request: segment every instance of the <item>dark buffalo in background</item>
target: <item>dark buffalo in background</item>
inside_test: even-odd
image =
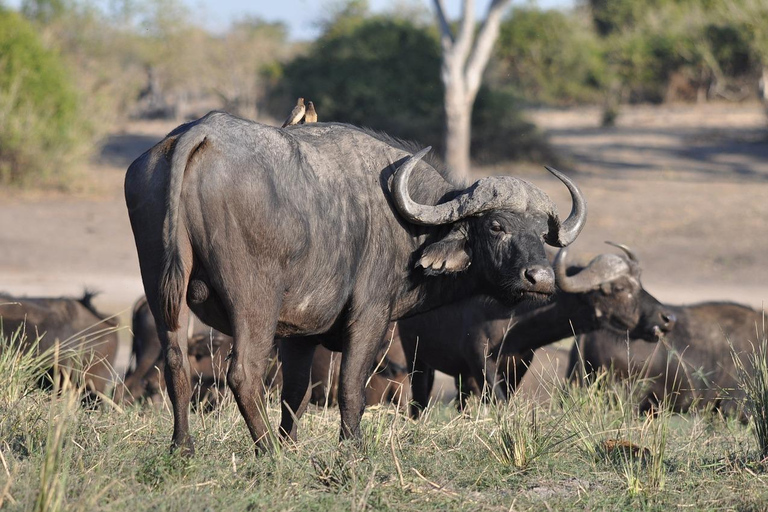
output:
[[[385,347],[377,356],[374,369],[365,390],[365,405],[390,404],[406,407],[411,399],[409,374],[406,359],[397,329],[397,324],[392,323],[385,338]],[[311,389],[310,403],[320,406],[336,404],[341,364],[341,354],[329,350],[322,346],[317,346],[312,362]]]
[[[274,338],[323,335],[323,345],[343,351],[339,396],[342,438],[361,438],[360,422],[365,405],[365,385],[391,319],[396,319],[475,295],[490,295],[509,305],[554,294],[554,277],[542,245],[565,246],[574,241],[586,221],[586,204],[572,180],[550,169],[569,189],[574,205],[569,217],[562,224],[555,205],[543,191],[525,181],[508,176],[484,178],[471,185],[453,182],[447,175],[421,159],[428,152],[372,131],[337,123],[314,123],[279,129],[220,113],[213,113],[181,126],[131,164],[125,177],[125,195],[149,306],[154,314],[165,353],[167,383],[174,414],[172,445],[191,455],[194,450],[188,427],[188,406],[191,393],[185,328],[190,308],[205,323],[235,338],[227,380],[257,448],[269,448],[268,430],[261,412],[265,406],[262,382]],[[281,436],[296,437],[296,420],[306,408],[313,349],[306,343],[288,343],[291,355],[283,360]]]
[[[132,366],[126,373],[122,386],[117,387],[115,398],[117,402],[131,403],[135,400],[144,399],[157,403],[162,402],[162,393],[165,389],[164,374],[165,363],[154,320],[145,297],[141,297],[134,305],[132,317]],[[193,404],[201,404],[207,407],[214,406],[219,400],[226,385],[227,357],[232,349],[232,338],[204,325],[198,319],[191,317],[189,328],[190,334],[187,353],[189,361]],[[265,386],[270,387],[280,383],[282,378],[280,374],[277,359],[273,354],[271,365],[265,379]]]
[[[749,358],[759,346],[764,336],[764,313],[739,304],[718,302],[706,302],[687,306],[664,306],[677,317],[674,328],[657,344],[609,331],[601,330],[579,337],[571,352],[569,370],[572,380],[590,382],[597,371],[611,371],[620,379],[635,378],[643,379],[637,384],[639,408],[644,412],[664,404],[679,412],[687,412],[692,406],[717,408],[728,414],[740,414],[745,394],[739,387],[739,374],[732,357],[731,346],[749,372],[753,371]]]
[[[123,386],[118,387],[115,401],[130,403],[137,399],[144,399],[157,403],[162,402],[162,393],[165,389],[164,376],[164,362],[154,320],[144,296],[134,306],[132,318],[133,335],[132,352],[133,366],[126,374]],[[193,316],[190,325],[191,335],[188,342],[193,405],[202,403],[207,407],[216,406],[226,386],[227,357],[231,350],[232,338],[206,326]],[[407,404],[410,398],[408,376],[405,367],[405,358],[398,338],[394,336],[389,350],[378,355],[376,372],[372,375],[366,390],[366,406],[384,403]],[[310,401],[317,405],[335,405],[341,356],[319,345],[313,357]],[[264,383],[268,390],[282,385],[282,374],[278,354],[274,352]]]
[[[618,245],[626,254],[600,254],[585,267],[566,265],[567,249],[561,249],[555,259],[554,266],[560,289],[550,303],[536,308],[525,307],[509,308],[488,299],[476,298],[440,308],[428,313],[401,320],[399,324],[400,335],[412,375],[413,406],[410,414],[417,418],[420,410],[428,404],[435,369],[454,376],[459,384],[459,407],[463,408],[465,397],[486,387],[499,399],[506,400],[508,392],[516,389],[532,361],[535,349],[579,333],[589,332],[602,328],[618,334],[628,334],[654,343],[661,333],[669,331],[674,325],[674,315],[642,287],[639,267],[632,252],[623,245]]]
[[[0,319],[4,336],[9,337],[19,329],[26,331],[26,346],[31,349],[37,337],[41,336],[37,349],[40,354],[54,347],[56,342],[60,342],[60,367],[72,370],[78,385],[83,385],[92,398],[96,398],[96,394],[104,394],[112,387],[115,359],[118,348],[117,328],[119,324],[116,319],[102,314],[91,304],[94,294],[86,291],[82,298],[61,297],[57,298],[27,297],[15,297],[0,293]]]

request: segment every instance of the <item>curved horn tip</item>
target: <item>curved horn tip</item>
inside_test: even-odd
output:
[[[630,249],[627,245],[614,242],[610,241],[605,241],[604,243],[615,247],[620,249],[628,256],[630,260],[636,263],[639,263],[639,259],[632,249]]]
[[[412,155],[412,158],[419,160],[425,156],[432,148],[431,146],[427,146],[416,153]]]
[[[568,189],[570,193],[572,201],[572,208],[568,217],[562,224],[561,228],[550,234],[547,244],[559,247],[565,247],[574,241],[585,225],[587,216],[587,203],[581,191],[574,181],[563,173],[549,166],[544,166],[547,170],[561,181]]]
[[[561,175],[562,175],[562,173],[556,169],[552,167],[545,165],[545,169],[556,176]]]

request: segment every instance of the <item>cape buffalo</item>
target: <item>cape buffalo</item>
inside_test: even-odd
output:
[[[573,380],[588,380],[598,370],[611,370],[620,378],[625,379],[630,377],[642,379],[638,384],[638,404],[641,411],[648,411],[662,405],[668,405],[676,412],[685,412],[693,406],[707,406],[729,413],[739,412],[745,395],[739,387],[739,375],[731,354],[731,346],[748,370],[752,370],[748,356],[759,346],[761,336],[765,336],[764,313],[739,304],[719,302],[706,302],[687,306],[663,306],[677,317],[674,328],[656,345],[637,338],[602,330],[579,337],[571,352],[568,372]]]
[[[118,324],[116,319],[107,317],[96,310],[92,303],[93,293],[86,291],[82,298],[40,298],[14,297],[0,293],[0,324],[3,336],[9,337],[20,328],[26,335],[25,347],[31,348],[35,340],[40,336],[37,352],[43,353],[52,348],[56,342],[60,343],[60,366],[74,371],[78,384],[83,384],[93,399],[97,393],[103,394],[112,385],[113,367],[118,347],[118,339],[116,331]]]
[[[474,295],[490,295],[510,305],[528,298],[546,298],[554,292],[554,277],[542,245],[566,246],[574,240],[586,221],[586,203],[574,183],[555,169],[549,170],[569,188],[574,207],[563,223],[553,202],[542,190],[511,176],[483,178],[470,186],[453,183],[445,174],[421,160],[428,152],[378,133],[343,124],[312,123],[280,129],[215,112],[181,126],[131,164],[125,177],[125,195],[147,297],[166,356],[166,379],[174,413],[173,446],[190,455],[194,450],[188,427],[189,371],[185,325],[190,309],[205,323],[235,338],[227,380],[258,449],[270,448],[262,380],[275,337],[323,335],[323,344],[343,352],[340,380],[341,438],[359,438],[364,402],[364,386],[390,321]],[[283,362],[281,436],[296,438],[295,422],[308,400],[308,383],[313,350],[308,343],[284,343],[291,353]]]
[[[399,321],[399,330],[412,378],[413,407],[410,414],[417,418],[421,409],[427,405],[434,369],[456,377],[459,384],[459,407],[463,407],[466,394],[479,392],[484,386],[500,399],[506,399],[507,391],[515,389],[526,372],[533,358],[533,350],[576,334],[604,328],[621,335],[629,334],[652,342],[658,340],[658,335],[671,329],[675,321],[674,314],[665,308],[641,286],[640,269],[632,252],[623,245],[617,245],[627,255],[603,254],[596,257],[585,267],[566,267],[567,249],[560,249],[554,263],[560,289],[550,303],[533,309],[521,307],[509,308],[497,302],[477,298],[450,305]]]

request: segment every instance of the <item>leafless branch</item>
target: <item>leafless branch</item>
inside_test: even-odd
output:
[[[441,34],[441,40],[444,40],[443,45],[449,47],[453,45],[454,41],[454,37],[449,23],[445,14],[445,9],[443,4],[443,0],[434,0],[436,15]]]
[[[469,58],[466,68],[467,84],[467,90],[471,96],[476,94],[481,82],[483,70],[484,70],[490,57],[496,39],[497,39],[500,28],[501,19],[504,12],[512,0],[494,0],[489,7],[487,16],[482,25],[478,34],[472,53]]]

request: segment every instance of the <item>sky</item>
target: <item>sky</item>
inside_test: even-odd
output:
[[[190,8],[194,19],[213,31],[226,29],[230,22],[244,15],[260,17],[267,21],[282,21],[287,25],[291,40],[311,40],[319,35],[317,22],[329,8],[339,4],[339,0],[181,0]],[[404,5],[421,5],[428,9],[432,7],[432,0],[369,0],[369,4],[373,12],[390,11]],[[575,0],[538,0],[534,2],[541,8],[570,8],[575,4]],[[452,19],[459,15],[460,0],[443,0]],[[481,18],[487,10],[490,0],[476,0],[477,17]],[[0,0],[0,2],[12,8],[18,8],[22,0]],[[514,0],[512,5],[525,5],[532,2],[528,0]]]

